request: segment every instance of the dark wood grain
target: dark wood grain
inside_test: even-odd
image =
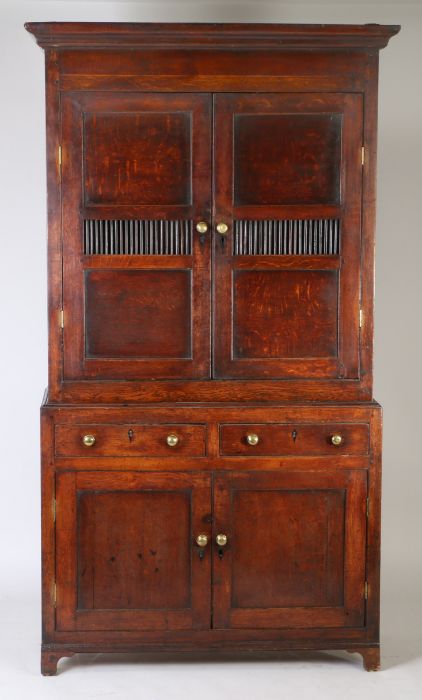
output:
[[[55,435],[55,457],[76,457],[93,458],[105,456],[118,457],[133,456],[146,457],[144,456],[180,458],[182,456],[202,457],[206,452],[206,426],[182,425],[178,424],[156,425],[134,423],[115,425],[109,425],[90,423],[81,425],[60,424],[56,426]],[[83,443],[83,437],[87,434],[93,435],[95,439],[95,445],[87,448]],[[170,435],[175,435],[179,442],[174,446],[169,446],[166,439]]]
[[[216,627],[259,628],[361,626],[364,621],[364,607],[363,590],[365,578],[364,558],[366,535],[366,521],[364,505],[366,492],[366,475],[362,472],[329,472],[324,474],[300,473],[237,473],[216,476],[215,485],[215,531],[227,534],[229,540],[222,557],[214,557],[214,622]]]
[[[220,430],[220,449],[222,455],[241,455],[245,456],[280,455],[284,454],[297,455],[325,454],[329,455],[338,454],[367,454],[369,449],[369,437],[368,426],[364,425],[338,424],[298,424],[265,424],[221,425]],[[258,445],[249,445],[247,441],[247,434],[255,433],[259,439]],[[341,435],[342,441],[339,446],[333,445],[331,439],[334,435]]]
[[[233,132],[234,162],[234,205],[251,204],[265,205],[278,204],[335,204],[340,202],[341,142],[341,116],[337,114],[328,115],[310,114],[285,115],[281,114],[237,114],[234,118]]]
[[[324,271],[244,271],[234,273],[233,290],[233,312],[234,336],[233,359],[263,359],[335,357],[337,353],[337,318],[338,314],[337,301],[337,278],[335,273]]]
[[[215,218],[228,224],[230,232],[223,242],[216,236],[214,339],[214,374],[221,378],[326,378],[360,378],[359,355],[360,216],[361,204],[361,156],[363,109],[361,97],[356,95],[241,94],[219,95],[215,96],[215,146],[214,150]],[[312,207],[312,218],[326,217],[326,206],[340,205],[340,269],[338,277],[324,272],[307,272],[300,283],[301,273],[276,273],[278,262],[283,270],[282,256],[274,256],[271,274],[259,271],[259,259],[249,261],[257,273],[247,272],[247,260],[242,262],[242,274],[233,271],[237,266],[237,256],[233,261],[233,221],[240,219],[266,220],[270,218],[266,207],[271,206],[271,219],[301,219],[306,216],[306,206]],[[325,166],[328,162],[336,164],[330,173]],[[264,128],[264,119],[268,119],[268,128]]]
[[[57,574],[57,628],[62,630],[119,629],[183,629],[208,627],[210,606],[210,556],[208,550],[201,560],[194,538],[201,532],[211,531],[204,520],[210,512],[210,476],[205,474],[164,473],[144,474],[84,471],[80,473],[66,472],[57,476],[57,560],[59,564]]]
[[[42,410],[42,596],[43,616],[42,673],[54,676],[59,658],[82,652],[238,652],[337,649],[360,653],[367,671],[379,669],[379,595],[381,477],[381,409],[372,399],[373,305],[378,52],[400,27],[373,25],[168,24],[66,23],[27,23],[46,54],[49,316],[49,386]],[[214,538],[227,533],[229,543],[221,548]],[[195,542],[199,533],[209,537],[204,549]],[[229,228],[225,237],[215,229],[223,221]],[[86,448],[83,436],[94,435],[96,443]],[[256,446],[246,440],[251,432],[259,435]],[[166,440],[171,433],[179,439],[172,448]],[[334,433],[343,436],[339,447],[332,444]],[[207,231],[197,232],[197,223],[206,222]]]
[[[191,171],[192,167],[190,114],[179,112],[149,113],[140,111],[131,113],[86,114],[84,121],[84,148],[85,200],[87,204],[174,204],[191,204]]]
[[[156,358],[178,358],[191,359],[192,352],[191,283],[190,271],[184,270],[133,270],[129,271],[103,270],[88,270],[85,276],[85,318],[86,358],[134,358],[138,357],[152,360]]]

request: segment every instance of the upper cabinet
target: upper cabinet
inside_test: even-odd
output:
[[[381,26],[62,24],[28,25],[46,51],[49,220],[50,401],[70,402],[315,400],[362,401],[372,399],[372,329],[378,52],[399,28]]]

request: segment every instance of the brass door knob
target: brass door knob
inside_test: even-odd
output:
[[[218,233],[222,235],[226,235],[228,232],[228,225],[222,222],[221,222],[217,224],[216,229]]]
[[[221,547],[225,546],[227,543],[228,539],[226,535],[224,534],[217,534],[216,539],[216,543]]]
[[[208,230],[208,225],[205,221],[201,221],[196,224],[196,231],[201,234],[205,234]]]
[[[258,444],[259,442],[259,438],[257,434],[253,433],[249,433],[246,437],[247,443],[252,446],[254,446]]]
[[[94,435],[88,434],[86,435],[84,435],[82,439],[83,444],[87,447],[90,447],[94,445],[96,441],[96,439]]]
[[[174,434],[169,434],[166,439],[167,445],[171,447],[175,447],[178,444],[179,440],[178,436]]]
[[[208,543],[208,536],[205,534],[201,533],[196,537],[196,541],[197,545],[201,547],[205,547]]]
[[[336,434],[331,437],[331,441],[334,446],[338,446],[342,444],[343,440],[342,436],[338,434]]]

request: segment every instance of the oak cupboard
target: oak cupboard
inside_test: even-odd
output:
[[[41,411],[42,437],[43,615],[42,673],[53,675],[59,658],[81,652],[166,651],[264,651],[342,649],[361,654],[368,671],[379,668],[379,582],[381,411],[372,394],[373,281],[378,53],[400,27],[375,25],[163,24],[28,23],[46,57],[49,296],[49,383]]]

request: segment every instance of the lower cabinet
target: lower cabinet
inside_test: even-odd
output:
[[[122,630],[174,630],[320,628],[360,627],[365,622],[365,567],[367,472],[363,469],[298,470],[197,472],[193,471],[65,471],[56,473],[57,516],[56,521],[56,627],[57,631]]]

